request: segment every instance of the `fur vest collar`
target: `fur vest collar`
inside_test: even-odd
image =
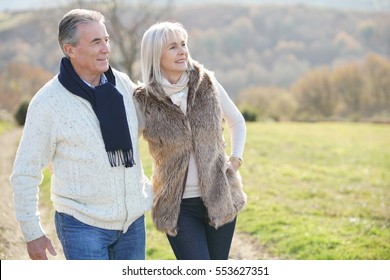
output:
[[[233,220],[246,203],[246,196],[242,189],[241,179],[239,174],[227,168],[227,157],[225,153],[225,143],[223,137],[222,114],[218,98],[218,93],[213,82],[212,74],[199,64],[195,64],[195,69],[190,71],[188,86],[187,115],[183,114],[180,108],[174,104],[164,92],[160,85],[154,84],[147,87],[140,87],[135,90],[134,97],[139,104],[145,118],[145,129],[143,134],[149,146],[149,150],[153,160],[153,169],[152,182],[154,190],[154,201],[152,211],[152,216],[155,227],[159,230],[173,236],[177,234],[177,223],[188,167],[191,152],[193,151],[197,165],[200,185],[201,197],[207,209],[210,224],[217,228]]]

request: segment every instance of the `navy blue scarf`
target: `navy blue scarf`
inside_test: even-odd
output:
[[[104,73],[108,82],[93,88],[89,86],[78,76],[68,58],[64,57],[61,59],[60,72],[58,78],[61,84],[72,93],[89,101],[99,121],[101,131],[109,161],[112,167],[122,165],[126,167],[132,167],[135,163],[133,157],[133,149],[126,114],[123,98],[115,86],[116,84],[115,77],[111,68]]]

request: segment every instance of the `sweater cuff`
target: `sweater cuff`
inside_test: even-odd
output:
[[[27,242],[29,242],[39,238],[45,235],[45,233],[40,223],[41,222],[34,221],[31,221],[27,222],[20,222],[21,229],[25,240]]]

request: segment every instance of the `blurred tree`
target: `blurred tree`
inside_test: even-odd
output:
[[[25,124],[26,117],[29,104],[29,102],[27,101],[23,101],[19,107],[19,108],[15,114],[15,118],[18,124],[22,126]]]
[[[334,37],[332,42],[336,45],[339,52],[346,55],[350,55],[354,53],[359,53],[362,49],[361,43],[350,34],[344,31],[339,31]]]
[[[173,0],[167,0],[163,5],[160,0],[158,6],[154,0],[132,1],[131,5],[122,0],[105,0],[97,1],[77,0],[78,7],[95,9],[97,3],[101,5],[102,10],[107,20],[106,25],[112,41],[111,47],[116,50],[112,52],[111,61],[115,67],[124,71],[134,80],[140,79],[140,69],[135,70],[137,60],[139,60],[141,40],[144,32],[151,24],[168,17],[172,9]]]
[[[384,112],[390,113],[390,64],[389,60],[385,58],[378,55],[372,54],[367,57],[363,64],[363,75],[368,79],[367,90],[368,95],[369,93],[368,106],[368,113],[371,115],[379,113]]]
[[[225,50],[226,54],[233,54],[237,52],[237,50],[243,50],[250,46],[252,41],[252,37],[254,33],[254,27],[252,21],[253,20],[246,15],[236,19],[228,26],[222,31],[223,39],[223,43]]]
[[[120,68],[124,69],[131,78],[139,77],[138,73],[136,74],[134,68],[140,54],[140,45],[143,34],[149,26],[157,21],[161,21],[168,16],[172,8],[172,0],[168,0],[165,5],[157,6],[155,5],[153,0],[136,1],[137,3],[132,5],[131,9],[127,9],[124,13],[123,6],[124,6],[123,1],[117,0],[110,0],[107,13],[109,20],[108,28],[111,36],[121,55],[117,58]]]
[[[238,105],[242,112],[247,112],[250,117],[250,114],[255,114],[258,120],[264,120],[271,119],[276,121],[280,121],[291,120],[295,113],[297,106],[295,101],[291,93],[285,89],[281,88],[273,87],[254,87],[240,92],[238,100],[239,100]]]
[[[246,107],[241,109],[242,110],[242,114],[245,120],[245,121],[250,122],[255,122],[257,119],[257,114],[255,109]]]
[[[280,93],[273,101],[270,105],[270,116],[273,120],[278,121],[290,121],[294,119],[298,106],[297,102],[291,92],[290,92],[286,90],[280,89]]]
[[[292,89],[299,105],[298,110],[298,114],[302,116],[309,116],[315,120],[332,117],[337,105],[337,96],[333,90],[330,77],[331,77],[331,71],[327,68],[321,68],[309,72],[303,76],[293,85]]]
[[[331,76],[334,91],[338,97],[338,103],[337,108],[335,114],[341,118],[350,117],[356,121],[360,119],[363,113],[365,104],[368,100],[365,100],[365,80],[362,74],[360,66],[356,63],[351,63],[346,65],[338,67],[332,73],[332,78]]]
[[[367,42],[370,42],[373,37],[375,33],[376,27],[377,29],[376,23],[372,20],[362,20],[358,22],[357,27],[357,31],[360,36]]]
[[[10,112],[14,112],[19,106],[21,100],[30,100],[35,93],[50,79],[53,75],[40,67],[28,65],[29,64],[13,63],[9,63],[0,73],[0,109],[4,109]]]

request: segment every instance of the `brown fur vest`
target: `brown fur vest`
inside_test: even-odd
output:
[[[177,223],[191,151],[194,152],[199,177],[201,197],[207,209],[209,222],[213,226],[217,228],[233,220],[246,203],[246,196],[242,189],[240,174],[228,169],[225,173],[226,165],[225,143],[223,137],[222,114],[217,95],[216,89],[212,81],[211,73],[196,63],[195,69],[190,72],[188,85],[189,89],[188,94],[187,115],[183,114],[180,108],[172,103],[170,99],[164,92],[161,86],[154,84],[146,88],[137,88],[134,93],[135,99],[139,104],[145,118],[145,129],[143,133],[144,137],[148,143],[153,162],[153,171],[152,180],[154,191],[154,201],[152,211],[152,216],[155,227],[159,230],[173,236],[177,235]]]

